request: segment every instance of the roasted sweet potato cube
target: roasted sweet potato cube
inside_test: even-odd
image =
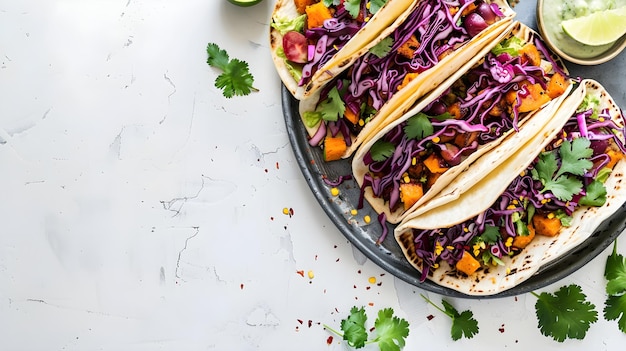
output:
[[[462,258],[456,263],[456,269],[461,272],[469,276],[470,275],[474,274],[481,265],[478,260],[476,260],[468,251],[464,251]]]
[[[423,188],[422,184],[418,183],[404,183],[400,185],[400,194],[405,210],[407,210],[413,206],[424,194]]]
[[[522,47],[519,51],[519,53],[522,58],[522,62],[527,62],[534,66],[540,66],[541,62],[541,56],[539,51],[535,45],[531,43],[528,43]]]
[[[519,235],[519,234],[513,239],[512,246],[516,248],[522,249],[526,247],[534,238],[536,233],[534,226],[530,224],[526,227],[530,230],[528,235]]]
[[[533,84],[528,81],[522,81],[519,86],[523,86],[527,93],[523,94],[522,90],[517,90],[519,91],[512,90],[506,93],[505,98],[508,104],[512,106],[516,105],[519,98],[520,104],[518,110],[521,113],[533,111],[538,109],[546,103],[550,101],[550,98],[541,85],[538,83]]]
[[[532,219],[532,222],[536,232],[536,234],[541,235],[552,237],[556,236],[559,232],[561,228],[561,222],[559,218],[545,214],[535,214]]]
[[[347,149],[346,143],[343,137],[326,137],[324,140],[324,161],[332,161],[341,159]]]
[[[624,158],[624,154],[621,151],[613,149],[614,148],[610,148],[606,150],[607,155],[611,158],[610,159],[606,167],[613,168],[617,162]]]
[[[426,166],[431,173],[443,173],[448,170],[448,168],[444,166],[441,165],[441,161],[434,153],[430,155],[423,161],[425,166]]]
[[[307,28],[314,28],[321,27],[325,20],[332,18],[332,14],[330,10],[325,6],[323,2],[320,2],[307,6],[305,10],[307,17]]]
[[[563,75],[559,73],[555,73],[551,78],[547,85],[546,91],[549,97],[552,99],[556,98],[562,95],[565,91],[569,84],[569,82]]]
[[[415,35],[412,35],[407,41],[398,48],[398,53],[408,59],[412,59],[417,49],[419,48],[420,44]]]
[[[318,2],[318,0],[294,0],[294,3],[299,14],[304,14],[305,12],[306,7]]]

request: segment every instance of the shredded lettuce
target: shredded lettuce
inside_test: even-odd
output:
[[[577,110],[577,112],[582,112],[590,109],[594,110],[591,116],[592,119],[597,119],[599,111],[600,101],[599,97],[594,95],[588,94],[586,94],[582,102]]]
[[[274,17],[271,26],[277,30],[283,35],[290,31],[295,31],[303,33],[306,20],[306,13],[293,19],[289,19],[284,17]]]
[[[277,56],[283,59],[285,63],[285,66],[289,72],[294,78],[297,82],[298,81],[302,78],[302,70],[300,67],[293,64],[288,60],[286,56],[282,47],[278,47],[276,51]]]
[[[491,50],[493,54],[498,55],[503,53],[507,53],[514,57],[518,56],[519,50],[524,46],[524,41],[517,37],[513,36],[504,40],[499,43]]]

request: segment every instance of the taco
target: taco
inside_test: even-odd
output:
[[[387,117],[398,111],[406,111],[419,98],[429,92],[469,61],[474,60],[482,48],[495,40],[511,23],[515,14],[504,0],[472,0],[462,1],[420,0],[410,7],[401,23],[382,35],[359,56],[355,56],[347,69],[327,75],[331,80],[324,83],[323,87],[301,100],[299,110],[310,137],[310,145],[322,145],[326,161],[350,157],[358,146],[388,122]]]
[[[473,175],[469,183],[478,181],[505,160],[499,153],[508,155],[524,143],[519,141],[510,141],[493,153],[488,152],[509,138],[525,141],[541,130],[571,89],[570,79],[562,62],[548,52],[537,33],[516,21],[503,40],[492,45],[491,50],[471,67],[462,69],[421,100],[403,116],[385,127],[360,148],[355,155],[352,164],[354,176],[361,189],[361,197],[369,202],[375,211],[384,215],[389,223],[398,223],[411,213],[417,211],[430,200],[436,201],[441,190],[470,167]],[[493,161],[487,167],[471,165],[487,153]]]
[[[534,275],[541,267],[568,252],[591,236],[598,225],[613,214],[626,200],[626,191],[622,182],[626,170],[624,138],[625,119],[620,109],[600,84],[592,80],[583,80],[578,88],[564,101],[546,127],[517,151],[509,155],[503,164],[453,201],[422,214],[409,217],[395,229],[394,234],[407,259],[421,274],[420,280],[429,279],[441,285],[469,295],[493,295],[513,287]]]
[[[346,68],[357,58],[375,44],[380,36],[393,30],[407,15],[407,10],[421,0],[380,0],[376,1],[362,0],[277,0],[272,14],[270,26],[270,45],[272,58],[281,80],[294,97],[300,99],[313,93],[327,81]]]

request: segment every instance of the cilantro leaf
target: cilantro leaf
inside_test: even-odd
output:
[[[394,312],[392,308],[387,308],[379,311],[374,325],[377,336],[372,342],[377,342],[381,351],[400,351],[405,345],[405,340],[409,333],[409,323],[405,320],[394,316]]]
[[[405,345],[405,340],[409,333],[409,323],[404,319],[394,316],[394,312],[392,308],[387,308],[379,310],[378,315],[374,323],[374,330],[376,331],[377,337],[373,339],[368,339],[368,332],[365,326],[367,320],[367,316],[364,307],[358,308],[355,306],[351,308],[349,316],[341,321],[341,332],[333,329],[324,323],[324,328],[346,340],[349,346],[358,349],[363,347],[367,344],[377,343],[381,351],[400,351]]]
[[[607,191],[603,183],[597,180],[595,180],[589,184],[586,189],[586,194],[579,201],[579,205],[594,206],[603,206],[606,200]]]
[[[551,191],[559,200],[566,201],[572,200],[574,194],[580,193],[583,189],[583,185],[582,181],[574,176],[581,176],[594,165],[588,158],[592,157],[593,151],[590,147],[590,141],[585,138],[577,138],[572,141],[566,140],[562,143],[558,150],[560,158],[560,166],[555,151],[545,152],[539,155],[539,160],[531,172],[534,178],[540,180],[544,186],[541,192]]]
[[[612,295],[607,298],[603,312],[606,320],[610,321],[615,320],[619,318],[618,322],[618,326],[620,330],[624,333],[626,333],[626,293],[621,295]]]
[[[345,104],[341,98],[340,94],[337,87],[333,87],[329,92],[327,98],[320,103],[317,108],[316,111],[321,113],[323,119],[327,121],[337,121],[339,117],[344,115],[345,111]]]
[[[469,339],[476,335],[479,331],[478,323],[476,319],[474,319],[473,314],[470,310],[466,310],[460,313],[448,302],[442,299],[443,309],[435,304],[424,295],[420,294],[423,299],[440,311],[452,319],[451,336],[454,341],[458,340],[464,336]]]
[[[224,49],[220,49],[218,45],[213,43],[209,43],[206,50],[208,55],[207,62],[210,66],[223,70],[225,70],[226,66],[227,66],[230,59],[228,54]]]
[[[622,255],[617,253],[617,242],[614,242],[612,254],[607,259],[604,275],[608,282],[606,288],[607,294],[612,295],[616,295],[626,293],[626,258]]]
[[[223,91],[223,95],[228,99],[236,95],[247,95],[252,91],[259,91],[253,85],[254,79],[252,75],[249,71],[249,67],[247,62],[236,59],[230,59],[226,51],[219,48],[219,46],[213,43],[209,43],[206,50],[208,55],[207,64],[223,71],[215,80],[215,86]]]
[[[390,142],[383,140],[377,140],[372,146],[370,150],[370,155],[373,160],[377,162],[383,161],[390,157],[394,152],[396,148],[394,144]]]
[[[386,37],[371,48],[368,51],[379,58],[382,58],[388,55],[388,54],[391,50],[392,46],[394,42],[392,37]]]
[[[592,157],[593,151],[590,147],[591,142],[588,138],[577,138],[572,141],[565,140],[558,150],[561,157],[561,165],[556,175],[558,177],[563,174],[568,173],[575,175],[584,175],[585,171],[593,167],[593,163],[588,158]]]
[[[573,195],[582,191],[583,185],[582,181],[574,177],[566,175],[562,175],[557,178],[552,180],[552,179],[545,183],[542,192],[550,191],[554,194],[557,199],[564,201],[568,201],[573,199]]]
[[[422,139],[431,135],[434,133],[434,128],[432,124],[429,119],[429,116],[421,112],[413,116],[408,119],[404,128],[404,132],[408,139]]]
[[[608,295],[603,311],[605,319],[610,321],[618,319],[618,328],[624,333],[626,333],[626,258],[622,255],[617,253],[617,242],[615,240],[612,253],[607,259],[604,275],[607,280],[606,291]]]
[[[539,327],[542,334],[550,337],[559,342],[563,342],[566,338],[577,339],[583,339],[591,324],[597,321],[597,312],[594,304],[586,300],[586,296],[582,291],[580,286],[573,284],[561,287],[562,288],[553,294],[544,292],[540,294],[532,293],[538,299],[535,305],[535,309]]]
[[[344,333],[342,338],[347,341],[349,345],[356,348],[362,348],[367,340],[367,332],[365,325],[367,318],[364,308],[358,308],[355,306],[350,309],[350,315],[345,319],[341,321],[341,329]]]
[[[351,17],[356,18],[358,17],[360,10],[361,4],[361,0],[344,0],[343,4],[346,10],[350,15]]]
[[[550,180],[556,172],[558,170],[558,166],[555,152],[544,152],[539,155],[539,159],[537,163],[531,172],[534,179],[539,180],[544,184]]]
[[[381,8],[386,4],[388,0],[371,0],[370,2],[370,6],[369,11],[373,14],[377,13],[380,9]]]

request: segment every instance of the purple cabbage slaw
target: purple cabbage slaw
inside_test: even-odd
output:
[[[496,54],[489,52],[483,61],[468,71],[445,92],[427,106],[423,111],[429,118],[434,130],[432,134],[420,140],[407,138],[404,132],[407,120],[399,124],[379,140],[395,144],[395,150],[391,156],[381,161],[373,161],[370,149],[365,155],[364,162],[369,168],[363,179],[359,204],[363,203],[364,191],[367,186],[371,187],[374,195],[388,202],[389,209],[393,212],[401,205],[400,186],[408,173],[412,182],[423,182],[423,192],[427,193],[429,184],[420,179],[424,174],[413,176],[414,161],[419,164],[432,153],[436,153],[441,167],[448,168],[458,165],[481,146],[498,139],[511,130],[518,130],[518,124],[525,115],[517,112],[522,99],[516,99],[517,103],[512,106],[507,106],[505,96],[509,92],[515,91],[521,98],[529,93],[522,82],[538,83],[545,89],[554,72],[564,72],[555,62],[552,72],[546,72],[540,67],[531,64],[519,55],[514,57],[507,53]],[[458,119],[449,119],[441,120],[437,118],[454,104],[460,107],[462,117]],[[459,134],[467,134],[466,145],[455,145],[449,141]],[[532,42],[536,44],[540,40],[536,36]],[[501,112],[495,113],[497,107]]]
[[[353,124],[341,116],[335,121],[323,121],[318,128],[316,135],[309,143],[316,146],[328,129],[334,138],[341,132],[348,146],[352,144],[351,135],[357,135],[370,118],[398,91],[408,73],[421,73],[434,67],[443,55],[455,50],[470,41],[472,37],[463,25],[461,16],[464,10],[475,4],[477,5],[487,0],[424,0],[416,7],[407,18],[390,36],[394,40],[388,55],[381,58],[370,52],[357,59],[350,69],[344,71],[322,89],[319,102],[326,100],[331,89],[336,88],[341,92],[346,109],[349,109],[363,120],[363,124]],[[399,54],[398,49],[413,37],[420,43],[411,60]],[[496,4],[489,5],[496,21],[505,16]],[[450,7],[459,9],[455,14],[451,14]],[[326,50],[331,51],[335,50],[329,43]],[[318,44],[316,50],[323,50]],[[363,105],[369,107],[365,112]]]
[[[495,257],[496,262],[504,257],[519,254],[522,250],[513,246],[513,240],[518,234],[517,225],[527,225],[530,207],[537,213],[562,213],[569,217],[580,206],[579,202],[586,193],[585,187],[569,201],[559,200],[551,191],[541,192],[543,184],[531,175],[537,159],[520,175],[516,177],[493,205],[482,213],[462,223],[443,229],[412,229],[414,238],[416,255],[422,259],[421,281],[425,280],[432,271],[438,268],[440,262],[445,261],[452,267],[461,259],[466,250],[480,261],[483,254],[487,251],[489,259]],[[577,137],[590,139],[593,154],[590,159],[594,166],[583,175],[579,177],[586,186],[594,180],[600,170],[608,164],[610,157],[606,153],[609,148],[616,147],[622,154],[626,153],[626,148],[616,132],[623,134],[625,129],[617,125],[606,109],[600,112],[597,118],[592,118],[593,109],[575,113],[545,150],[554,150],[566,139],[570,141]],[[486,242],[480,239],[488,226],[497,227],[500,235],[494,242]],[[620,117],[623,125],[624,118],[623,113]]]
[[[308,54],[308,62],[303,66],[301,79],[298,85],[303,86],[307,84],[318,69],[324,65],[363,27],[366,22],[352,18],[343,5],[338,5],[333,18],[325,21],[322,27],[319,27],[306,29],[304,35],[309,43],[315,43],[309,45]],[[361,1],[363,6],[368,1]]]

